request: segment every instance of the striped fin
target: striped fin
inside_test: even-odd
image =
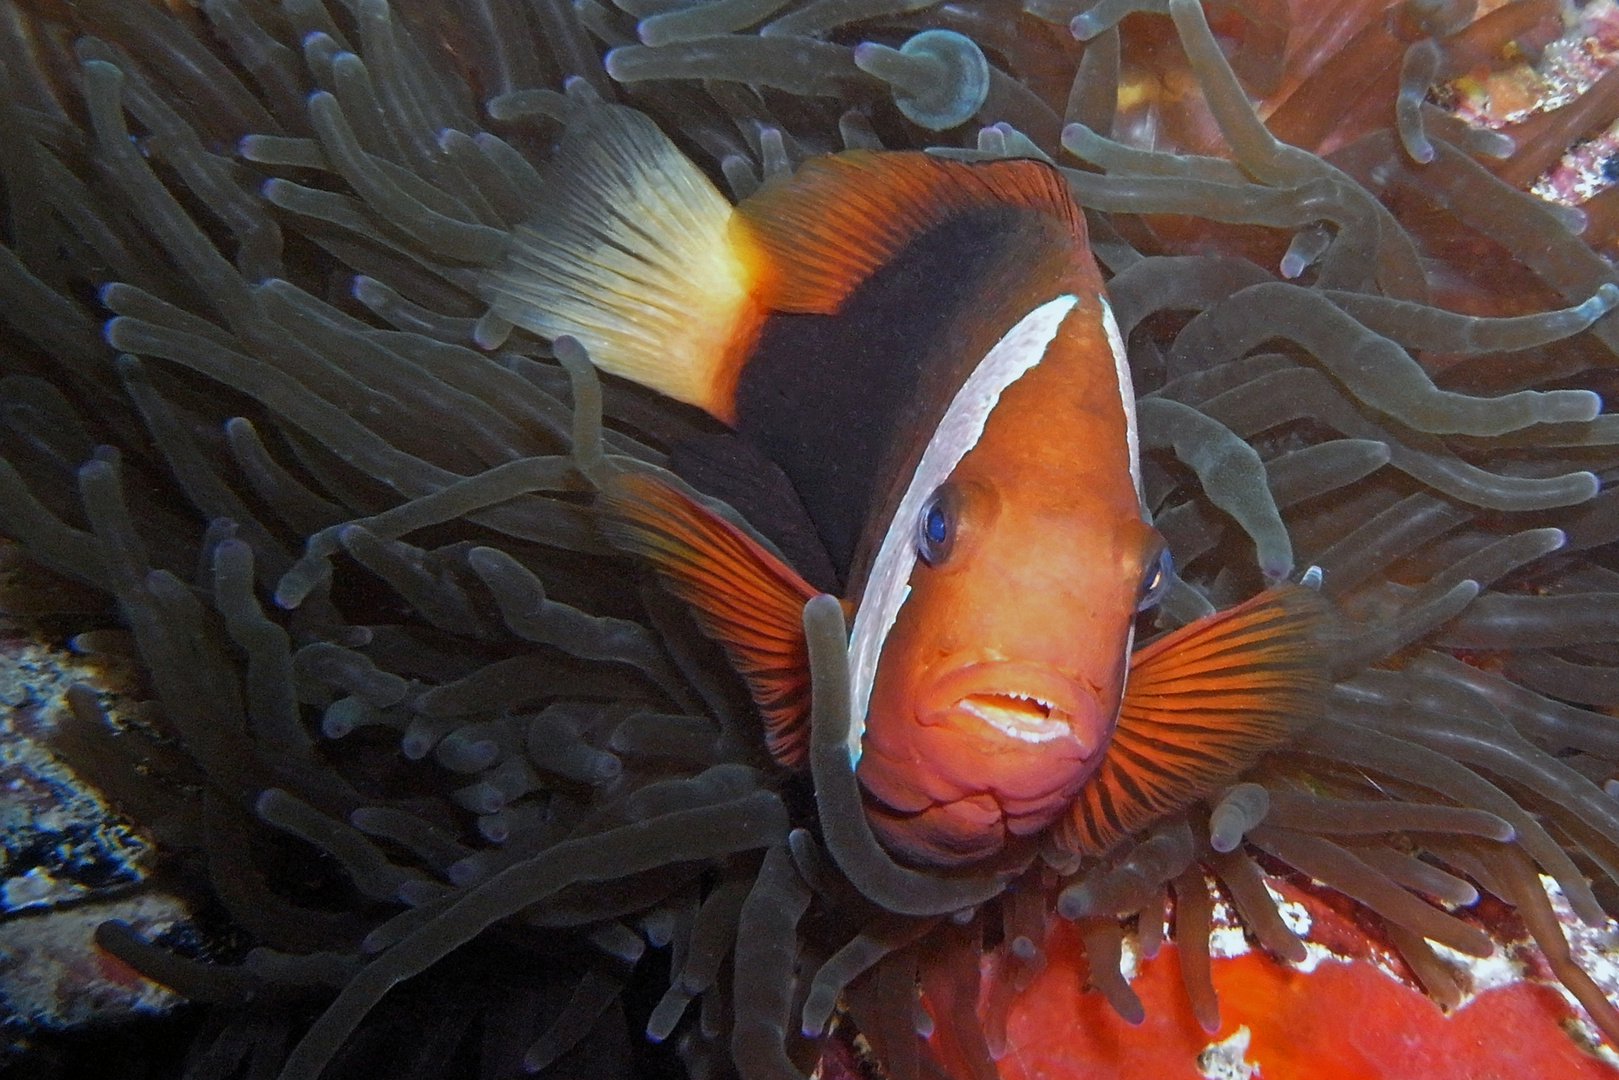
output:
[[[758,297],[771,310],[796,313],[834,314],[852,290],[920,234],[966,211],[1004,206],[1046,213],[1062,221],[1082,243],[1086,227],[1059,172],[1044,163],[1025,159],[969,164],[919,153],[852,151],[808,160],[791,178],[770,184],[738,206],[732,227],[739,248],[757,253],[748,262],[758,268]]]
[[[1290,584],[1258,594],[1243,604],[1194,622],[1134,652],[1118,725],[1100,768],[1077,796],[1069,814],[1058,822],[1055,837],[1060,846],[1077,853],[1099,854],[1156,819],[1180,809],[1230,783],[1263,753],[1286,739],[1291,721],[1311,714],[1327,684],[1325,659],[1315,633],[1323,617],[1322,601],[1313,590]]]
[[[767,749],[779,763],[794,768],[804,763],[807,746],[810,684],[807,647],[801,624],[803,606],[817,591],[744,532],[667,483],[643,474],[627,473],[614,478],[598,498],[599,527],[612,545],[649,561],[671,592],[690,605],[701,631],[721,644],[763,714]]]
[[[598,367],[731,421],[736,379],[764,316],[752,297],[752,271],[732,245],[728,230],[734,208],[646,115],[625,107],[596,103],[576,108],[547,173],[547,197],[535,218],[514,230],[504,260],[484,274],[483,291],[494,315],[549,339],[568,334],[581,341]]]

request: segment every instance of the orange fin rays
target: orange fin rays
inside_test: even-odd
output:
[[[966,211],[999,206],[1047,213],[1065,222],[1077,239],[1084,240],[1085,225],[1059,172],[1041,162],[1022,160],[969,164],[917,153],[853,151],[810,159],[792,178],[767,186],[738,206],[730,227],[738,249],[758,257],[744,260],[755,267],[757,296],[767,308],[784,312],[829,314],[835,312],[853,289],[916,237]]]
[[[1264,752],[1285,740],[1291,720],[1309,713],[1326,686],[1326,663],[1314,633],[1323,617],[1322,601],[1311,589],[1285,585],[1260,594],[1241,605],[1207,617],[1156,640],[1135,652],[1117,727],[1100,768],[1074,800],[1070,814],[1059,822],[1055,838],[1063,848],[1086,854],[1102,853],[1123,837],[1229,783]]]
[[[804,604],[818,593],[789,567],[737,527],[664,482],[642,474],[623,474],[611,481],[598,500],[600,528],[612,545],[650,561],[669,590],[690,606],[701,630],[719,643],[747,685],[763,716],[767,749],[779,763],[794,768],[804,763],[807,747],[810,685],[807,648],[801,621]]]

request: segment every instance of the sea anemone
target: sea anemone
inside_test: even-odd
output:
[[[1319,4],[1137,0],[922,3],[886,0],[575,0],[204,0],[197,9],[129,0],[3,3],[1,352],[0,528],[27,556],[33,589],[6,586],[5,607],[47,636],[122,626],[145,675],[144,728],[112,730],[84,703],[61,746],[74,765],[158,839],[171,881],[214,912],[221,939],[208,957],[182,955],[115,923],[101,927],[102,948],[205,1009],[186,1077],[503,1076],[651,1068],[621,1018],[673,1048],[689,1076],[787,1080],[808,1070],[828,1038],[894,1078],[995,1078],[1010,995],[1035,976],[1053,920],[1072,922],[1087,951],[1090,984],[1128,1019],[1142,1010],[1119,965],[1128,926],[1155,935],[1172,896],[1185,992],[1205,1028],[1219,1023],[1206,940],[1216,894],[1270,953],[1301,957],[1266,875],[1341,894],[1441,1003],[1461,991],[1431,942],[1477,957],[1493,943],[1470,907],[1482,892],[1517,910],[1552,970],[1614,1044],[1619,1015],[1571,956],[1545,881],[1591,926],[1619,910],[1619,566],[1619,501],[1601,487],[1619,468],[1619,427],[1600,411],[1618,345],[1619,275],[1579,237],[1578,219],[1498,178],[1510,140],[1467,130],[1428,101],[1434,81],[1518,47],[1547,5],[1517,0],[1476,21],[1471,3]],[[1157,792],[1148,747],[1120,740],[1106,766],[1155,810],[1140,821],[1087,794],[1062,843],[997,872],[927,873],[895,863],[872,838],[847,758],[843,611],[827,598],[805,607],[815,717],[806,773],[772,766],[753,705],[685,610],[595,528],[592,494],[614,472],[667,470],[672,446],[715,428],[700,414],[593,371],[579,343],[518,332],[487,311],[483,284],[514,230],[547,207],[550,150],[569,123],[606,99],[643,110],[739,199],[810,156],[850,147],[923,148],[962,158],[1039,157],[1055,163],[1084,209],[1136,376],[1150,512],[1172,546],[1180,577],[1138,641],[1300,575],[1328,600],[1332,688],[1284,742],[1219,791]],[[1584,119],[1543,123],[1546,146],[1584,133]],[[984,956],[996,962],[1000,990],[980,995]]]

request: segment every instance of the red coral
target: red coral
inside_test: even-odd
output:
[[[1308,973],[1256,952],[1213,962],[1213,975],[1222,1006],[1222,1026],[1212,1038],[1198,1026],[1181,985],[1176,950],[1170,945],[1143,966],[1131,985],[1145,1005],[1146,1019],[1139,1027],[1123,1022],[1099,994],[1082,989],[1085,961],[1078,933],[1070,923],[1055,919],[1045,947],[1050,963],[1013,1002],[1007,1022],[1007,1052],[999,1064],[1002,1080],[1115,1080],[1119,1077],[1149,1077],[1155,1080],[1203,1080],[1197,1059],[1215,1042],[1225,1041],[1246,1026],[1251,1036],[1242,1058],[1265,1080],[1478,1080],[1483,1077],[1612,1080],[1619,1071],[1586,1053],[1568,1032],[1573,1010],[1557,989],[1542,982],[1517,982],[1487,990],[1450,1015],[1419,991],[1366,960],[1325,960]],[[1353,925],[1311,905],[1321,933],[1334,942],[1355,933]],[[1378,951],[1362,940],[1364,955]]]

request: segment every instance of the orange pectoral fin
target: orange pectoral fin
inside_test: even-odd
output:
[[[596,502],[602,531],[614,546],[648,560],[673,594],[690,605],[701,631],[721,644],[733,666],[743,678],[763,716],[767,749],[779,763],[794,768],[805,762],[810,686],[807,647],[801,624],[802,608],[818,591],[740,529],[667,483],[642,474],[624,474],[611,481]]]
[[[1240,605],[1196,621],[1134,652],[1118,725],[1100,768],[1076,797],[1069,815],[1059,823],[1056,838],[1061,845],[1078,853],[1098,854],[1157,818],[1184,807],[1228,783],[1267,750],[1285,741],[1290,720],[1309,713],[1326,686],[1326,662],[1315,633],[1323,617],[1322,601],[1313,590],[1290,585],[1266,591]]]

